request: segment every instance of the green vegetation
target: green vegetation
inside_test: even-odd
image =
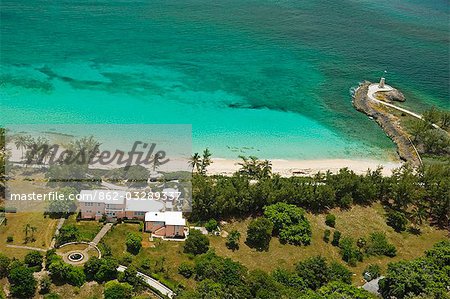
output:
[[[260,251],[264,250],[268,250],[270,241],[271,239],[274,226],[272,222],[269,219],[262,217],[252,220],[248,226],[247,233],[246,244],[250,247],[255,248]]]
[[[334,228],[336,223],[336,219],[335,215],[331,214],[327,214],[326,216],[325,223],[326,225]]]
[[[381,269],[379,265],[373,264],[369,264],[364,270],[362,274],[364,276],[368,278],[367,280],[369,281],[377,278],[381,276]]]
[[[207,231],[211,233],[212,232],[216,230],[217,230],[218,224],[218,223],[215,219],[211,219],[205,224],[205,229],[206,227]]]
[[[128,233],[126,239],[126,243],[127,251],[135,255],[138,254],[142,246],[141,241],[142,243],[142,236],[136,233]]]
[[[191,230],[188,237],[187,238],[184,245],[184,253],[186,253],[196,255],[204,253],[208,251],[209,247],[209,239],[199,231],[197,230]]]
[[[311,177],[298,177],[282,178],[276,175],[253,180],[250,176],[238,172],[231,177],[218,176],[210,177],[194,174],[193,179],[193,206],[191,220],[198,220],[221,219],[229,217],[243,217],[263,212],[266,206],[280,202],[291,204],[311,212],[325,212],[335,207],[347,209],[354,205],[370,205],[380,200],[388,210],[393,210],[403,213],[413,223],[417,223],[420,217],[426,214],[426,219],[441,227],[449,226],[450,208],[448,192],[450,188],[450,167],[441,164],[422,167],[416,170],[406,165],[393,172],[392,177],[382,177],[380,169],[373,171],[369,171],[364,175],[358,175],[347,169],[341,169],[336,175],[329,172]],[[412,213],[418,208],[421,213]]]
[[[95,258],[90,258],[88,262],[84,266],[84,272],[88,281],[94,280],[100,283],[103,282],[115,279],[117,278],[118,272],[117,273],[118,262],[114,258],[108,257],[100,259],[93,257]]]
[[[33,268],[35,272],[40,271],[42,267],[43,259],[43,255],[38,251],[29,251],[31,252],[27,253],[24,259],[24,263],[29,267]]]
[[[264,214],[273,224],[273,233],[279,236],[281,242],[296,245],[309,245],[311,241],[311,229],[308,220],[306,219],[304,210],[293,205],[286,204],[282,202],[267,206],[264,209]]]
[[[380,283],[381,291],[384,297],[394,296],[397,298],[404,298],[408,295],[426,295],[430,298],[448,298],[448,290],[447,288],[450,284],[450,275],[449,271],[450,263],[450,241],[446,240],[436,244],[431,250],[427,251],[425,256],[420,258],[409,261],[402,261],[389,264],[386,276]]]
[[[241,236],[240,232],[236,230],[232,230],[227,237],[226,242],[226,247],[229,249],[234,251],[239,249],[239,244],[240,236]]]
[[[11,293],[14,297],[21,298],[29,298],[33,296],[35,292],[37,284],[36,280],[33,276],[33,270],[29,268],[21,262],[16,261],[11,264],[8,275],[8,279],[10,284],[11,284],[10,289]]]
[[[133,290],[132,286],[127,283],[120,283],[116,281],[110,281],[105,284],[105,288],[104,297],[106,299],[131,299]]]

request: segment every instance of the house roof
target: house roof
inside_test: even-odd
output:
[[[186,224],[186,220],[182,217],[182,212],[177,212],[171,211],[169,212],[147,212],[145,215],[145,221],[158,222],[163,222],[167,225],[184,225]]]
[[[141,198],[129,198],[131,199],[127,199],[125,211],[129,211],[150,212],[157,212],[164,208],[164,204],[162,201],[149,199]]]
[[[79,202],[91,202],[96,203],[117,204],[124,204],[126,196],[126,192],[119,190],[108,190],[97,189],[93,190],[82,190],[78,199]]]

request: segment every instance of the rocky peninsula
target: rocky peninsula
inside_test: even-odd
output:
[[[364,113],[375,120],[381,127],[387,135],[397,146],[397,153],[402,160],[410,163],[415,166],[418,166],[422,164],[420,156],[411,141],[408,134],[405,129],[401,127],[399,118],[389,111],[389,108],[383,105],[381,101],[388,103],[395,101],[403,102],[405,99],[402,93],[396,89],[389,87],[389,90],[382,90],[377,92],[373,95],[369,95],[369,89],[373,89],[373,83],[365,81],[357,88],[353,96],[353,106],[359,111]],[[374,98],[375,95],[377,99]]]

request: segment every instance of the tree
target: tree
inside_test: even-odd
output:
[[[34,296],[36,289],[37,283],[33,275],[33,271],[25,265],[21,264],[15,264],[15,266],[11,268],[8,275],[8,279],[11,285],[10,289],[11,293],[14,297],[21,298],[29,298]]]
[[[94,280],[100,283],[111,280],[116,279],[118,274],[117,270],[118,264],[117,260],[110,257],[99,259],[95,257],[91,257],[88,261],[84,266],[84,272],[88,281]]]
[[[330,239],[331,231],[328,229],[327,228],[324,232],[323,238],[324,242],[328,243]]]
[[[119,281],[121,282],[125,282],[129,284],[135,288],[140,288],[141,284],[142,286],[143,281],[141,277],[137,276],[137,271],[135,267],[133,266],[128,266],[125,270],[125,271],[119,274]]]
[[[33,226],[31,226],[28,222],[24,227],[25,239],[24,238],[25,243],[32,242],[36,241],[35,240],[34,234],[37,230],[37,228]]]
[[[191,264],[186,262],[182,262],[178,268],[178,273],[185,277],[185,278],[189,278],[193,275],[194,271],[194,266]]]
[[[189,164],[192,168],[193,173],[194,171],[195,170],[198,174],[200,171],[201,159],[201,155],[200,157],[199,153],[194,153],[190,159],[189,162]]]
[[[387,224],[392,227],[395,231],[400,232],[406,230],[407,220],[407,219],[403,212],[397,211],[392,210],[387,213]]]
[[[264,217],[260,217],[251,221],[249,225],[248,225],[246,242],[249,247],[254,248],[258,250],[268,250],[274,226],[272,222],[268,219]]]
[[[335,226],[336,219],[335,215],[331,214],[327,214],[326,216],[325,223],[326,225],[334,228]]]
[[[218,223],[215,219],[211,219],[205,224],[205,228],[206,228],[208,232],[212,232],[216,230],[217,230],[218,224]]]
[[[192,229],[194,230],[190,230],[189,234],[185,242],[184,247],[184,253],[192,254],[196,255],[200,254],[205,253],[208,251],[209,247],[209,241],[208,237],[204,235],[198,230]]]
[[[264,215],[274,224],[274,233],[278,235],[282,243],[287,243],[297,245],[307,245],[310,243],[312,234],[309,222],[306,218],[304,210],[294,205],[292,205],[280,202],[264,208]]]
[[[339,246],[341,236],[341,232],[339,231],[334,231],[333,236],[333,238],[331,244],[334,246]]]
[[[77,241],[78,240],[80,236],[78,227],[72,224],[68,224],[70,225],[66,225],[62,226],[56,239],[56,242],[58,246],[66,243],[69,242]]]
[[[38,251],[29,251],[31,252],[27,253],[24,259],[25,264],[26,264],[30,267],[37,267],[35,268],[39,271],[41,269],[43,261],[43,255]]]
[[[7,256],[2,253],[0,253],[0,278],[1,278],[5,277],[8,273],[8,269],[11,262],[11,261]]]
[[[205,175],[207,170],[207,167],[212,164],[211,156],[213,156],[207,147],[203,152],[203,154],[200,167],[200,173],[203,175]]]
[[[330,282],[330,283],[320,288],[317,292],[321,299],[333,299],[337,298],[342,299],[370,299],[374,297],[371,294],[365,290],[356,287],[340,282]],[[303,297],[299,298],[303,299]]]
[[[142,243],[142,236],[135,233],[128,233],[126,239],[126,243],[127,251],[135,255],[138,254],[142,246],[141,241]]]
[[[424,294],[429,295],[430,298],[446,298],[448,290],[447,288],[450,283],[450,278],[447,270],[443,267],[434,263],[433,260],[423,257],[422,257],[417,259],[409,261],[401,261],[389,264],[385,278],[379,281],[380,290],[384,298],[389,298],[393,296],[397,298],[404,298],[408,295],[417,295]]]
[[[240,232],[236,230],[232,230],[227,237],[226,242],[226,247],[231,250],[234,251],[239,249]]]
[[[39,292],[42,294],[47,294],[50,290],[51,284],[52,282],[49,276],[48,275],[44,275],[41,279],[39,283]]]
[[[363,256],[359,249],[356,245],[353,239],[349,237],[344,237],[339,243],[340,253],[342,257],[342,259],[346,262],[351,266],[356,266],[357,261],[361,262],[363,260]]]
[[[370,234],[369,241],[367,245],[366,250],[367,255],[384,255],[389,257],[393,257],[396,256],[396,250],[395,246],[388,241],[385,234],[380,232],[375,232]]]
[[[315,290],[326,284],[330,278],[329,267],[327,263],[325,258],[320,256],[316,256],[305,260],[300,262],[296,266],[296,272],[299,277],[303,279],[308,288]]]
[[[107,299],[131,299],[133,290],[133,288],[130,284],[126,283],[120,283],[116,281],[110,281],[105,284],[104,298]]]

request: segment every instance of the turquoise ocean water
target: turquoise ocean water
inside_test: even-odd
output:
[[[65,124],[100,123],[161,123],[192,124],[194,151],[209,147],[215,156],[233,158],[240,154],[252,154],[266,158],[301,159],[342,158],[386,158],[394,152],[394,146],[377,125],[352,108],[349,90],[363,80],[377,80],[384,70],[388,70],[387,81],[404,92],[407,98],[405,105],[419,112],[433,105],[449,109],[449,28],[449,0],[312,0],[308,1],[278,0],[215,1],[195,0],[178,1],[84,0],[1,0],[1,57],[0,124],[43,123]]]

